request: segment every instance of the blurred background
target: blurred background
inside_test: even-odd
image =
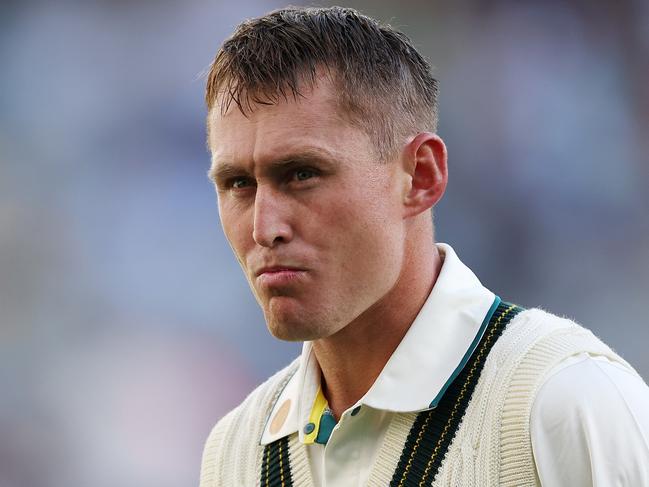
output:
[[[172,487],[197,485],[202,445],[212,425],[257,384],[300,352],[298,345],[277,342],[267,334],[263,318],[220,230],[214,192],[205,176],[209,161],[204,141],[203,75],[220,44],[240,21],[285,5],[275,1],[134,0],[2,1],[0,17],[0,487],[138,486]],[[539,306],[585,323],[649,378],[647,309],[649,282],[649,1],[370,1],[345,3],[404,30],[433,64],[441,85],[441,134],[450,149],[450,185],[436,212],[437,240],[450,243],[487,286],[503,297],[529,307]]]

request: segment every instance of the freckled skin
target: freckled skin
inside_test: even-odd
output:
[[[228,181],[217,181],[219,212],[225,234],[264,313],[269,329],[274,336],[286,340],[314,340],[334,335],[385,298],[400,278],[405,257],[406,231],[403,209],[404,190],[408,177],[397,162],[379,163],[370,139],[364,132],[350,125],[337,115],[329,86],[322,83],[304,98],[290,99],[273,106],[258,105],[247,118],[234,106],[224,116],[214,109],[208,118],[213,172],[226,162],[241,172]],[[270,288],[261,285],[254,273],[261,265],[282,264],[306,269],[299,279],[288,285]],[[293,170],[278,174],[266,172],[270,163],[306,150],[323,152],[323,164],[311,161]]]

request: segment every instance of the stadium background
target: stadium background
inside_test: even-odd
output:
[[[204,144],[203,74],[221,42],[241,20],[284,5],[269,1],[4,1],[0,13],[0,487],[143,486],[170,487],[197,485],[201,446],[212,424],[258,383],[300,351],[297,345],[276,342],[268,336],[261,316],[219,227],[214,191],[205,177],[209,159]],[[404,1],[351,1],[346,4],[401,28],[432,61],[441,84],[441,134],[450,149],[450,185],[436,215],[438,239],[451,243],[490,289],[525,306],[541,306],[585,323],[649,377],[647,301],[649,294],[649,3],[641,1]]]

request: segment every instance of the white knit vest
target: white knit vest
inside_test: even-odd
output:
[[[635,374],[631,366],[587,330],[572,322],[533,308],[521,313],[512,320],[489,354],[465,414],[432,485],[437,486],[523,487],[540,485],[533,460],[530,433],[530,412],[537,392],[550,370],[561,361],[575,354],[586,352],[594,356],[601,355],[623,365]],[[203,454],[200,487],[260,486],[263,448],[259,443],[267,419],[278,396],[298,364],[297,360],[253,391],[243,403],[218,422],[209,436]],[[389,485],[417,413],[394,415],[369,477],[368,486],[385,487]],[[299,442],[296,433],[288,438],[291,478],[294,486],[313,486],[305,447]]]

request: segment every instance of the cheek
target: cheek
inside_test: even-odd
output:
[[[403,224],[398,207],[385,192],[375,191],[362,194],[357,198],[340,199],[321,209],[321,215],[326,215],[325,219],[313,223],[317,225],[316,229],[338,260],[333,265],[343,273],[358,272],[373,272],[400,262],[403,246]]]
[[[221,225],[226,238],[237,257],[240,262],[243,255],[248,245],[248,241],[252,241],[252,230],[247,222],[247,212],[232,208],[232,205],[219,202],[219,213]]]

